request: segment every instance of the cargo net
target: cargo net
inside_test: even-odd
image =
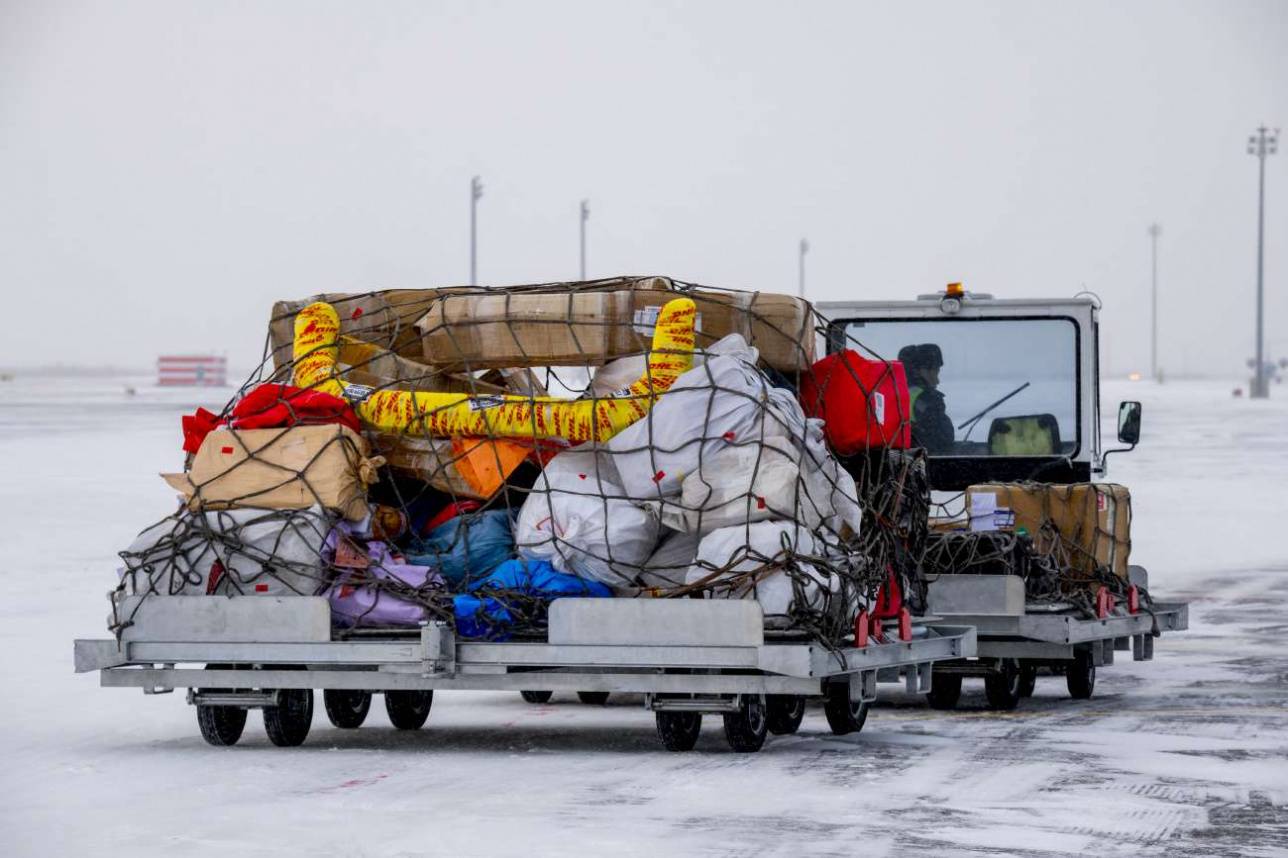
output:
[[[1104,607],[1096,600],[1111,596],[1115,605],[1136,602],[1147,611],[1151,600],[1145,586],[1131,584],[1129,571],[1131,499],[1125,487],[1108,484],[1053,485],[1028,481],[1016,483],[979,485],[944,503],[938,510],[961,509],[958,515],[943,515],[929,537],[920,563],[923,581],[932,582],[942,574],[1016,575],[1024,579],[1027,602],[1068,606],[1087,616],[1095,617]],[[985,504],[973,504],[971,496],[985,496]]]
[[[905,448],[909,418],[893,405],[859,449],[839,450],[821,415],[829,387],[854,370],[844,362],[822,378],[813,368],[823,321],[805,301],[788,296],[711,289],[659,277],[495,289],[461,288],[332,295],[274,306],[264,360],[218,414],[202,410],[184,419],[185,472],[165,477],[184,498],[178,512],[143,532],[126,552],[112,623],[119,635],[150,595],[324,595],[339,635],[385,634],[431,622],[447,622],[460,636],[494,640],[543,636],[550,602],[561,597],[757,599],[769,630],[841,645],[864,613],[887,618],[925,603],[918,568],[927,545],[929,496],[924,455]],[[863,390],[893,382],[892,364],[883,364]],[[854,405],[862,412],[873,408],[864,395]]]

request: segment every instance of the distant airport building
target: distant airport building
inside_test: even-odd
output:
[[[223,356],[197,355],[164,355],[157,358],[157,384],[161,386],[227,386],[227,359]]]

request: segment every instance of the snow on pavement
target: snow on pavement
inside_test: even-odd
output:
[[[399,855],[668,854],[721,855],[985,854],[994,855],[1288,855],[1288,554],[1282,535],[1288,523],[1278,499],[1288,482],[1288,391],[1268,403],[1231,398],[1232,383],[1105,384],[1106,411],[1121,397],[1144,400],[1144,440],[1135,452],[1111,457],[1111,477],[1133,488],[1133,561],[1150,567],[1154,593],[1191,599],[1191,631],[1158,639],[1153,663],[1120,662],[1101,671],[1093,700],[1072,702],[1059,678],[1041,678],[1035,695],[1010,714],[985,710],[981,683],[968,681],[960,712],[940,713],[887,685],[862,734],[834,738],[815,708],[797,736],[772,738],[758,755],[733,755],[710,715],[694,754],[665,753],[637,697],[590,709],[563,695],[549,705],[529,706],[512,693],[440,693],[423,732],[396,733],[378,708],[358,732],[332,729],[319,709],[307,745],[286,751],[270,746],[253,713],[242,744],[227,750],[207,747],[181,694],[145,698],[135,690],[99,689],[96,675],[72,674],[71,640],[102,636],[115,555],[140,528],[165,514],[172,494],[154,474],[178,465],[178,415],[197,403],[188,392],[124,391],[125,380],[18,380],[4,384],[0,415],[0,508],[9,527],[0,549],[0,639],[5,703],[0,713],[0,855]]]

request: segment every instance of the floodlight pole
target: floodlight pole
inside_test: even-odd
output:
[[[1148,228],[1148,233],[1151,239],[1152,248],[1151,271],[1151,282],[1152,286],[1151,297],[1151,375],[1157,382],[1160,378],[1157,355],[1158,329],[1158,269],[1157,265],[1158,257],[1158,239],[1161,233],[1161,228],[1159,224],[1155,223]]]
[[[805,294],[805,257],[809,250],[809,241],[805,238],[801,238],[799,244],[798,275],[798,295],[803,298]]]
[[[1268,398],[1268,390],[1264,351],[1264,217],[1265,177],[1265,161],[1267,156],[1276,152],[1277,147],[1278,129],[1271,130],[1263,125],[1257,129],[1257,133],[1249,139],[1248,152],[1259,159],[1258,235],[1257,250],[1257,295],[1255,372],[1251,393],[1251,398]]]
[[[470,285],[477,285],[477,203],[483,194],[483,188],[479,175],[471,178],[470,191],[471,195],[470,210]]]
[[[579,221],[580,229],[580,280],[586,281],[586,226],[589,216],[588,200],[582,199],[580,202],[580,217]]]

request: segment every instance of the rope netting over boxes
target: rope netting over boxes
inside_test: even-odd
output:
[[[651,277],[490,289],[391,290],[275,304],[263,361],[218,415],[202,410],[184,419],[185,472],[165,477],[185,498],[180,510],[142,533],[127,551],[119,595],[325,595],[340,634],[383,633],[441,619],[465,637],[541,636],[549,601],[562,596],[756,598],[771,629],[838,644],[853,633],[856,615],[924,608],[923,558],[950,550],[930,535],[930,496],[924,453],[908,448],[909,426],[902,369],[850,342],[854,359],[814,361],[827,324],[806,301],[783,295],[722,290]],[[860,444],[835,432],[843,406],[867,428]],[[119,634],[143,601],[116,598],[113,624]],[[841,388],[860,390],[855,402],[836,404]]]

